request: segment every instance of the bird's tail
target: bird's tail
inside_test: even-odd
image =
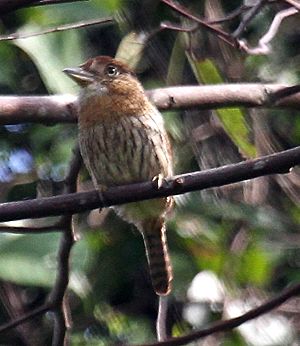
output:
[[[163,218],[158,218],[145,221],[142,226],[142,231],[150,273],[151,278],[153,287],[157,295],[166,295],[170,293],[171,289],[171,284],[173,277],[171,264],[168,252],[166,236],[166,229],[165,222]]]

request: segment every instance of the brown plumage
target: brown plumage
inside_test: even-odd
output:
[[[78,68],[65,69],[64,71],[82,87],[79,97],[79,140],[82,157],[96,187],[101,193],[106,187],[145,181],[160,177],[168,177],[172,175],[172,160],[170,144],[165,130],[162,116],[146,97],[144,90],[134,74],[125,64],[106,56],[101,56],[90,59]],[[171,291],[172,271],[167,248],[165,218],[172,206],[172,198],[163,198],[129,204],[115,207],[115,211],[124,219],[137,227],[143,236],[152,282],[155,292],[160,295],[166,295]]]

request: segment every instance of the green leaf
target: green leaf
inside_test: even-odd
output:
[[[174,85],[182,83],[183,72],[184,70],[185,56],[184,51],[182,47],[182,33],[178,33],[175,41],[173,47],[169,63],[166,84],[169,85]]]
[[[242,283],[252,284],[256,285],[261,286],[269,282],[272,267],[271,263],[271,259],[264,250],[260,247],[256,246],[252,246],[244,253],[239,263],[239,268],[238,272],[239,280]]]
[[[55,271],[49,268],[45,268],[36,258],[25,256],[19,256],[15,254],[7,254],[5,255],[0,255],[0,261],[5,265],[0,265],[0,275],[1,279],[23,285],[45,286],[49,287],[53,284],[55,275]]]
[[[15,44],[27,53],[35,64],[38,69],[43,80],[50,92],[57,93],[67,93],[76,90],[74,83],[70,79],[66,77],[62,70],[69,66],[76,66],[83,62],[84,59],[81,53],[83,50],[84,45],[81,41],[81,37],[77,30],[63,31],[58,35],[50,34],[23,39],[15,40]],[[25,32],[34,32],[40,30],[35,26],[31,25],[27,25],[21,29]]]
[[[57,270],[57,263],[56,259],[61,235],[60,233],[50,233],[46,234],[10,235],[0,234],[0,279],[10,281],[22,285],[38,286],[49,287],[53,286]],[[84,238],[81,242],[76,243],[72,252],[72,272],[75,271],[78,277],[81,272],[88,266],[89,262],[88,251],[88,245]],[[82,293],[79,280],[71,280],[70,287],[77,293]]]
[[[244,112],[240,108],[236,107],[217,109],[216,113],[222,124],[224,129],[233,142],[244,156],[248,158],[256,157],[256,150],[255,146],[251,143],[250,138],[250,132],[246,121]],[[192,59],[190,55],[187,54],[188,59],[195,76],[200,83],[209,84],[220,84],[224,82],[216,66],[211,59],[205,59],[200,61],[196,61]]]
[[[128,33],[122,40],[119,46],[116,54],[116,58],[121,61],[127,64],[132,70],[136,70],[136,69],[140,62],[145,45],[146,40],[146,36],[143,32],[139,33],[133,32]]]
[[[46,286],[48,287],[53,285],[55,274],[55,257],[58,245],[58,234],[52,234],[40,235],[34,234],[32,235],[1,235],[0,240],[0,276],[2,280],[7,280],[19,284],[25,285]]]

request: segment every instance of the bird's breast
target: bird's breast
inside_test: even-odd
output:
[[[138,117],[152,113],[154,108],[144,94],[131,92],[127,94],[105,93],[101,95],[102,96],[84,91],[79,98],[79,121],[82,126],[94,126],[101,122],[109,122],[114,123],[121,118],[125,118]]]
[[[152,115],[136,116],[101,118],[103,120],[91,123],[79,123],[79,136],[81,152],[85,163],[93,179],[95,184],[107,186],[119,185],[149,180],[160,173],[166,176],[172,175],[172,165],[167,136],[164,129],[163,121],[159,112]]]

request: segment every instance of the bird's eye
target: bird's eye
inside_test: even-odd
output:
[[[112,65],[108,65],[106,68],[105,73],[106,71],[107,76],[112,77],[114,77],[118,75],[119,73],[118,68],[116,66]]]

